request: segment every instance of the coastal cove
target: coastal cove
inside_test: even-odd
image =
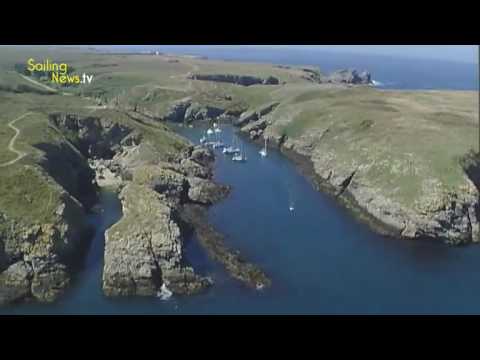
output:
[[[216,182],[233,186],[227,199],[209,208],[209,221],[225,235],[227,244],[264,270],[272,280],[272,287],[260,291],[247,288],[229,276],[220,264],[210,260],[193,235],[186,243],[186,259],[200,274],[212,276],[214,285],[201,294],[188,297],[172,297],[167,300],[156,298],[140,298],[108,299],[101,293],[104,231],[121,217],[120,204],[114,192],[103,190],[100,197],[102,212],[89,216],[96,229],[84,267],[65,296],[52,305],[33,303],[0,308],[1,314],[242,314],[316,314],[447,313],[479,313],[480,289],[477,284],[480,247],[473,245],[462,247],[451,247],[438,242],[408,241],[384,237],[374,233],[364,224],[357,221],[330,196],[317,191],[279,151],[270,148],[266,159],[259,156],[260,145],[237,138],[248,159],[246,163],[236,163],[217,150],[214,172]],[[197,144],[205,129],[183,127],[176,130]],[[231,142],[235,128],[225,126],[220,136],[226,142]],[[291,204],[295,211],[288,211]]]
[[[394,58],[338,55],[298,49],[261,49],[249,52],[202,48],[200,53],[175,48],[133,49],[123,52],[40,47],[28,49],[3,48],[0,64],[0,232],[0,314],[480,314],[479,262],[480,258],[480,155],[478,147],[478,86],[476,64]],[[31,56],[71,64],[75,74],[94,74],[95,81],[89,86],[63,87],[50,83],[48,77],[21,70]]]

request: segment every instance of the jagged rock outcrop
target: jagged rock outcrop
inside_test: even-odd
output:
[[[69,139],[73,142],[83,155],[88,157],[111,158],[115,153],[115,147],[118,147],[120,143],[132,130],[131,128],[110,120],[91,116],[84,117],[74,114],[54,113],[49,115],[49,120],[52,125],[69,135]]]
[[[267,126],[269,121],[265,118],[267,117],[263,117],[258,120],[248,124],[241,128],[241,131],[247,133],[250,137],[253,141],[254,140],[262,136],[264,130]]]
[[[213,106],[207,105],[203,105],[196,102],[192,102],[190,98],[183,99],[178,101],[171,105],[167,113],[162,119],[166,121],[177,122],[184,122],[189,123],[194,121],[211,120],[216,118],[223,114],[224,114],[224,110]]]
[[[174,202],[181,202],[186,200],[188,189],[188,183],[186,177],[174,170],[161,167],[157,165],[145,165],[134,170],[133,177],[133,182],[150,188],[157,192],[162,194]]]
[[[89,228],[86,221],[86,212],[97,200],[93,171],[89,167],[86,157],[71,144],[61,138],[54,141],[33,145],[37,148],[36,159],[37,163],[24,166],[24,174],[38,183],[49,197],[44,199],[45,215],[37,220],[10,217],[8,213],[0,214],[0,303],[18,302],[28,298],[43,302],[51,302],[57,300],[67,288],[80,258],[88,243],[89,236]],[[56,114],[50,118],[51,124],[58,130],[68,132],[72,141],[79,139],[75,135],[82,127],[75,117]],[[88,130],[83,134],[88,137]],[[53,204],[53,210],[49,209]]]
[[[222,114],[223,114],[224,110],[216,107],[206,105],[202,105],[198,103],[194,103],[189,106],[184,115],[184,121],[189,122],[203,120],[210,120],[216,118]]]
[[[191,106],[192,102],[190,98],[188,98],[176,102],[171,105],[166,116],[164,116],[164,120],[174,122],[183,122],[185,118],[185,116],[187,109]]]
[[[217,202],[226,197],[229,192],[229,187],[220,185],[212,181],[199,178],[195,177],[188,177],[188,196],[189,200],[196,203],[200,203],[204,205],[210,205]]]
[[[187,78],[194,80],[198,80],[219,82],[223,82],[235,84],[237,85],[248,86],[260,84],[263,85],[275,85],[279,84],[279,80],[273,76],[269,76],[263,79],[258,77],[246,75],[226,74],[189,74]]]
[[[182,265],[182,248],[181,233],[176,221],[174,211],[168,204],[163,196],[148,187],[130,183],[120,193],[124,216],[119,222],[111,227],[106,233],[103,280],[103,291],[108,296],[156,296],[163,285],[176,294],[190,294],[198,292],[210,285],[210,280],[194,274],[193,269]]]
[[[236,279],[247,286],[253,288],[260,290],[271,285],[271,281],[263,271],[253,264],[245,260],[238,252],[230,250],[225,244],[224,237],[209,224],[206,212],[204,207],[197,204],[186,204],[183,208],[181,215],[184,221],[192,225],[195,229],[198,239],[203,245],[210,257],[223,264],[229,273]]]
[[[466,185],[462,191],[454,192],[442,196],[432,193],[431,197],[426,197],[416,206],[407,207],[384,195],[369,182],[365,180],[364,172],[367,168],[361,164],[354,167],[347,167],[334,161],[335,155],[329,151],[316,150],[309,135],[296,139],[285,139],[281,146],[288,153],[301,155],[303,160],[299,160],[301,166],[306,161],[311,163],[313,174],[320,182],[321,186],[333,193],[350,208],[358,211],[381,232],[409,239],[433,238],[442,240],[447,243],[455,245],[480,241],[479,233],[480,207],[479,201],[480,195],[478,188],[466,173],[465,178]],[[423,180],[425,188],[433,188],[436,180],[427,177]],[[322,136],[317,134],[313,137],[318,140]],[[471,174],[474,167],[470,167]]]
[[[360,73],[354,69],[343,69],[334,72],[326,77],[321,78],[321,82],[334,83],[357,84],[362,84],[366,85],[371,84],[371,74],[366,71]]]
[[[343,84],[358,85],[367,85],[372,84],[371,74],[367,71],[358,72],[356,69],[344,69],[338,70],[328,75],[322,74],[319,70],[311,68],[302,68],[301,70],[303,74],[302,78],[312,82],[319,83]]]
[[[210,165],[211,163],[214,159],[214,155],[211,149],[209,149],[201,147],[195,147],[190,156],[190,159],[201,165],[206,166]]]
[[[181,165],[175,164],[159,164],[142,166],[134,170],[132,182],[147,187],[161,194],[167,198],[172,207],[188,202],[200,203],[204,205],[210,205],[223,199],[229,193],[229,187],[217,184],[210,179],[211,174],[204,170],[200,172],[198,169],[204,169],[209,168],[207,160],[203,160],[205,165],[200,165],[189,158],[182,160]],[[186,169],[185,163],[190,164]],[[202,177],[197,177],[198,172]],[[192,168],[196,170],[191,171]]]
[[[11,265],[4,271],[0,275],[0,305],[3,305],[20,301],[30,296],[31,296],[31,282],[33,275],[33,271],[30,264],[26,263],[22,260]]]
[[[34,298],[42,302],[53,302],[61,296],[70,283],[71,278],[66,265],[60,262],[55,255],[43,258],[33,258],[31,264],[33,271],[33,277],[31,283],[31,292]]]
[[[0,276],[0,304],[15,302],[30,298],[43,302],[51,302],[57,300],[64,292],[70,282],[72,270],[78,261],[78,257],[85,248],[85,241],[88,237],[84,208],[78,201],[67,193],[63,191],[60,196],[60,201],[53,220],[46,223],[32,224],[11,220],[4,215],[0,216],[0,245],[2,261],[2,266]],[[61,191],[60,186],[52,184]]]
[[[318,70],[309,68],[304,68],[300,69],[302,70],[304,74],[302,77],[307,80],[310,81],[314,82],[321,83],[324,81],[324,76]]]
[[[181,172],[183,175],[196,177],[204,179],[211,178],[213,176],[211,167],[203,166],[189,158],[181,160],[181,161],[177,171]]]
[[[256,109],[250,110],[244,113],[237,119],[233,122],[234,125],[240,127],[244,126],[249,123],[255,121],[259,120],[262,116],[266,115],[275,109],[279,104],[278,102],[272,102],[263,105]]]

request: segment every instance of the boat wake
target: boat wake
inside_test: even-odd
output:
[[[163,283],[160,289],[161,290],[157,292],[157,297],[161,298],[160,299],[165,301],[171,298],[173,294],[167,287],[165,284],[166,283]]]

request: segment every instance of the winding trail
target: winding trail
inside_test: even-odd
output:
[[[20,120],[26,117],[27,116],[33,114],[30,112],[28,112],[24,114],[9,122],[8,125],[11,128],[15,131],[15,134],[10,141],[8,145],[8,150],[16,154],[17,156],[16,158],[10,161],[0,164],[0,167],[5,167],[11,165],[15,163],[27,155],[27,153],[17,150],[14,148],[15,142],[17,138],[21,133],[21,130],[14,126],[15,123]]]
[[[52,92],[56,93],[59,91],[46,85],[36,81],[22,74],[19,74],[22,78],[30,82],[47,90]]]

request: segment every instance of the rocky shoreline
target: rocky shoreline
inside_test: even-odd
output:
[[[180,212],[180,215],[184,221],[192,226],[200,242],[207,251],[209,256],[213,259],[223,264],[232,277],[238,280],[247,286],[258,290],[271,286],[271,281],[263,271],[253,264],[248,262],[236,251],[232,251],[225,245],[224,236],[214,229],[214,227],[208,223],[207,208],[194,204],[186,204]]]
[[[465,175],[468,179],[469,188],[463,201],[458,194],[447,207],[443,208],[436,214],[419,216],[407,213],[402,209],[395,210],[395,206],[387,202],[373,209],[371,205],[374,201],[366,199],[360,184],[351,185],[355,172],[334,175],[335,169],[320,171],[309,154],[311,150],[307,144],[289,139],[285,136],[273,136],[268,128],[272,123],[267,112],[262,116],[237,123],[241,133],[251,141],[263,145],[264,138],[268,138],[272,144],[294,163],[302,174],[309,179],[316,190],[324,192],[332,196],[356,218],[365,223],[374,231],[382,235],[406,239],[417,239],[440,240],[451,245],[457,245],[480,242],[480,215],[478,170],[480,162],[473,154],[469,165],[469,171],[465,165]],[[271,104],[267,104],[265,108],[272,109]]]
[[[311,153],[315,135],[320,138],[325,134],[309,134],[306,139],[291,139],[277,134],[271,129],[275,121],[273,111],[279,106],[279,102],[270,102],[244,112],[232,120],[232,124],[251,140],[262,144],[266,137],[269,141],[270,146],[274,145],[288,158],[295,163],[301,172],[310,179],[316,189],[334,196],[339,203],[350,211],[354,217],[366,223],[376,232],[385,235],[407,239],[439,239],[448,244],[457,245],[468,243],[475,243],[480,241],[480,208],[478,200],[478,178],[476,182],[473,176],[469,176],[466,171],[468,188],[463,194],[451,194],[451,200],[442,207],[424,213],[420,213],[407,209],[393,202],[388,198],[379,196],[364,184],[358,182],[355,177],[357,169],[342,169],[329,166],[325,167],[327,161],[321,158],[312,159]],[[371,80],[370,74],[366,73],[359,74],[354,71],[340,71],[330,75],[335,78],[334,83],[355,83],[361,85],[367,85]],[[198,120],[208,120],[210,117],[202,118]],[[217,122],[221,118],[217,116]]]
[[[205,212],[207,207],[223,199],[229,192],[229,187],[213,182],[212,164],[214,160],[213,152],[198,146],[194,147],[185,139],[175,136],[182,148],[175,155],[160,152],[136,130],[107,119],[71,114],[51,114],[50,121],[55,129],[69,139],[72,148],[76,148],[80,168],[90,169],[84,171],[93,187],[86,189],[84,194],[91,209],[95,212],[95,202],[88,190],[95,192],[101,187],[114,187],[119,195],[123,210],[123,217],[106,231],[102,286],[105,296],[159,296],[162,292],[177,295],[190,295],[200,292],[213,285],[211,278],[198,275],[192,267],[185,262],[183,250],[185,237],[192,229],[198,233],[203,245],[213,260],[220,261],[234,278],[258,288],[270,284],[268,278],[252,264],[246,262],[223,244],[223,237],[208,224]],[[53,302],[60,298],[71,283],[70,279],[77,273],[74,262],[81,262],[84,256],[82,248],[86,247],[89,236],[83,233],[81,241],[73,242],[68,251],[74,257],[70,259],[58,251],[55,244],[69,234],[73,235],[80,231],[73,223],[62,230],[65,235],[42,228],[30,236],[33,242],[42,245],[38,238],[44,236],[47,243],[53,241],[52,247],[38,248],[30,261],[26,254],[21,261],[9,261],[0,274],[0,305],[32,300],[43,302]],[[76,187],[68,183],[66,174],[55,178],[63,181],[63,185],[78,196]],[[79,201],[73,201],[83,213],[74,217],[79,221],[85,217],[87,211]],[[20,236],[19,247],[29,242]],[[203,210],[193,212],[186,210],[192,207]],[[64,209],[57,214],[63,217]]]
[[[103,291],[108,296],[155,296],[163,289],[169,291],[175,295],[191,295],[200,292],[213,285],[211,278],[197,275],[192,267],[184,263],[183,252],[183,243],[186,236],[192,230],[196,232],[201,244],[212,259],[223,264],[230,275],[251,287],[262,288],[270,284],[270,280],[256,266],[245,261],[235,252],[228,249],[224,243],[224,237],[209,224],[206,215],[207,207],[223,199],[229,192],[229,188],[215,183],[211,180],[212,174],[211,164],[214,158],[212,151],[199,147],[193,147],[184,154],[178,163],[158,163],[154,165],[142,165],[125,171],[127,180],[122,180],[119,191],[124,217],[106,231],[105,260],[103,276]],[[108,164],[112,167],[118,169],[120,163],[126,160],[120,156]]]
[[[103,291],[108,296],[154,296],[165,290],[176,295],[191,295],[202,291],[213,284],[210,278],[197,275],[192,267],[184,263],[183,252],[183,243],[186,235],[192,229],[198,234],[202,245],[213,260],[220,261],[234,278],[256,287],[263,287],[269,284],[268,278],[252,264],[244,262],[239,266],[239,255],[227,249],[223,242],[223,237],[208,224],[205,214],[207,207],[223,199],[229,192],[229,188],[212,181],[212,165],[214,158],[212,150],[190,146],[175,159],[168,161],[140,161],[137,155],[142,152],[142,142],[124,148],[109,160],[97,160],[92,163],[97,171],[97,178],[105,184],[118,186],[124,214],[123,218],[106,231],[105,260],[103,276]],[[253,269],[262,276],[260,280],[252,274]],[[192,212],[188,210],[193,208],[202,210]],[[212,231],[204,232],[205,227]]]

